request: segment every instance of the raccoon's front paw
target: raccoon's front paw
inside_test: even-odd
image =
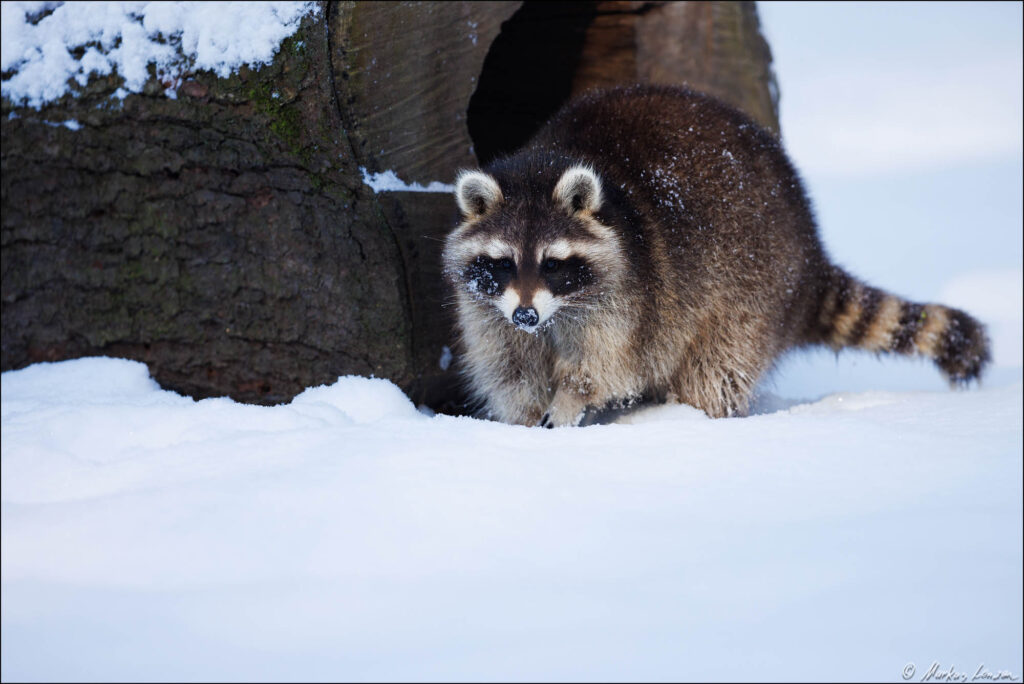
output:
[[[549,428],[568,426],[578,426],[586,413],[585,407],[560,407],[556,405],[552,405],[550,409],[543,415],[538,424],[540,427]]]

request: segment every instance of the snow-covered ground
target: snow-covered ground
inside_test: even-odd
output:
[[[387,381],[348,377],[271,409],[222,399],[195,401],[158,389],[141,363],[87,358],[3,375],[3,679],[747,679],[897,679],[907,664],[1021,670],[1021,384],[970,392],[869,392],[839,395],[746,419],[714,421],[685,406],[651,410],[627,424],[547,431],[453,417],[423,415]]]
[[[805,354],[783,361],[749,418],[714,420],[683,406],[652,408],[615,425],[547,431],[423,413],[386,380],[347,377],[276,407],[243,406],[226,399],[195,400],[158,389],[141,363],[89,358],[4,373],[0,382],[2,554],[2,680],[251,679],[378,680],[384,679],[821,680],[977,681],[1007,672],[1022,680],[1022,456],[1021,41],[1020,6],[844,4],[803,9],[783,4],[761,8],[783,90],[783,128],[816,202],[826,243],[836,260],[871,282],[908,296],[960,305],[988,323],[996,360],[982,387],[951,393],[931,365],[855,354]],[[905,70],[865,68],[862,88],[895,72],[917,85],[940,82],[955,92],[977,57],[1011,75],[984,99],[991,142],[971,149],[898,132],[920,122],[912,87],[865,100],[853,127],[896,126],[891,163],[862,149],[878,142],[870,133],[857,145],[823,150],[806,103],[843,102],[845,83],[807,74],[839,73],[869,43],[875,60]],[[971,116],[976,104],[949,98],[941,117]],[[927,49],[920,34],[947,36]],[[884,21],[897,8],[911,19]],[[876,34],[889,25],[891,44]]]

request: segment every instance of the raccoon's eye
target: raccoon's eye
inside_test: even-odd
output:
[[[503,258],[496,261],[495,266],[499,269],[503,270],[508,271],[512,269],[514,265],[510,258]]]
[[[581,290],[594,281],[595,275],[586,261],[578,256],[572,255],[563,260],[550,258],[541,263],[542,276],[546,283],[548,288],[553,295],[567,295]],[[554,268],[550,270],[552,263]]]

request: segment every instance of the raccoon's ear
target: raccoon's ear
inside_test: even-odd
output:
[[[556,185],[553,193],[553,197],[556,203],[561,206],[571,215],[582,211],[595,212],[602,206],[602,192],[601,181],[595,172],[589,167],[580,165],[571,167],[565,171]]]
[[[484,215],[503,200],[503,194],[497,182],[492,176],[481,171],[473,170],[461,170],[455,183],[455,197],[460,210],[464,218],[469,219]]]

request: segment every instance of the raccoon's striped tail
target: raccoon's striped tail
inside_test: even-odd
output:
[[[837,267],[833,266],[818,291],[817,307],[811,312],[806,341],[827,345],[838,351],[842,348],[857,348],[871,351],[924,356],[932,359],[952,385],[963,385],[978,378],[990,359],[990,346],[983,324],[960,310],[936,304],[919,304],[910,302],[860,282]]]

